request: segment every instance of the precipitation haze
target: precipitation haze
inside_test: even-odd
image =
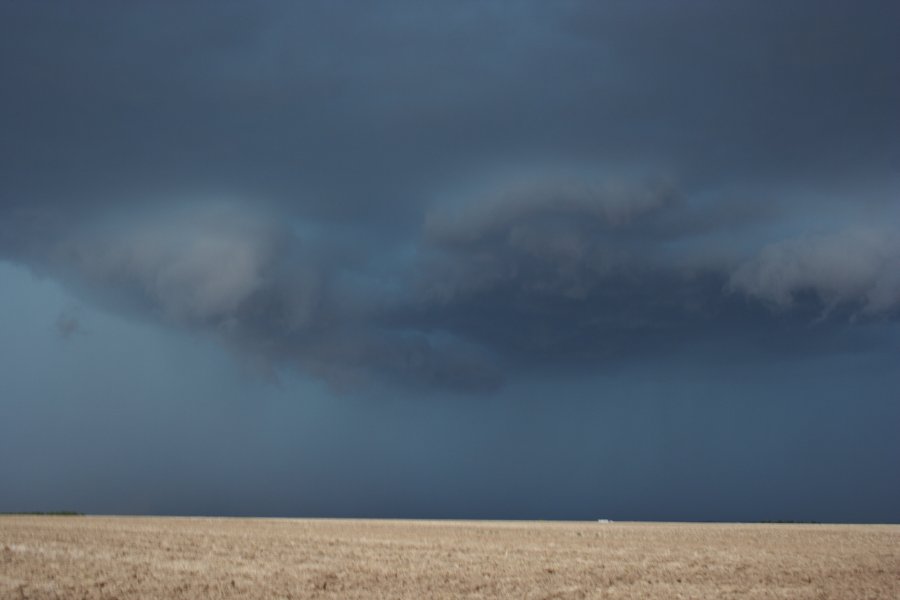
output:
[[[893,1],[693,1],[683,2],[2,2],[0,17],[0,511],[64,509],[100,513],[320,516],[725,520],[900,521],[900,4]]]

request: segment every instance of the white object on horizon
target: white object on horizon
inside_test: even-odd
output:
[[[600,523],[610,523],[613,522],[609,519],[598,519],[597,522]]]

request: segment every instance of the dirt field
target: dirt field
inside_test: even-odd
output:
[[[900,599],[900,526],[659,524],[629,523],[465,522],[0,516],[0,598],[598,598],[775,598]]]

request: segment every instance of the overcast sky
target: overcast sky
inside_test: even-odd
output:
[[[1,2],[0,11],[0,511],[51,510],[116,513],[324,516],[732,520],[900,521],[900,35],[900,5],[892,1],[487,2]]]

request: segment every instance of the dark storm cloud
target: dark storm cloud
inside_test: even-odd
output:
[[[239,204],[216,202],[141,217],[114,217],[78,228],[71,236],[46,244],[47,252],[40,262],[41,268],[111,308],[211,335],[271,367],[295,366],[322,377],[340,387],[360,385],[374,376],[411,384],[465,390],[490,389],[497,385],[499,376],[462,342],[445,337],[437,339],[416,331],[385,330],[372,321],[380,306],[373,292],[342,281],[344,267],[338,257],[331,256],[326,243],[307,242],[269,216]],[[354,296],[361,291],[370,295],[364,300]]]
[[[849,4],[841,1],[777,3],[730,2],[724,3],[702,1],[686,3],[584,3],[567,19],[567,28],[598,52],[606,49],[612,57],[606,60],[620,67],[614,96],[620,127],[636,136],[630,147],[642,154],[657,148],[663,161],[684,165],[693,175],[728,183],[790,179],[810,183],[834,181],[863,172],[896,169],[900,117],[894,107],[900,93],[900,65],[897,61],[898,41],[892,30],[899,13],[895,3],[878,1]]]
[[[662,268],[688,270],[692,265],[690,242],[707,233],[728,229],[754,217],[739,210],[718,216],[714,208],[693,206],[666,182],[603,182],[572,173],[543,179],[512,182],[449,207],[440,207],[425,216],[424,245],[438,249],[432,294],[450,296],[510,285],[523,291],[579,299],[587,296],[604,280]]]
[[[847,329],[848,319],[863,321],[894,315],[900,298],[894,276],[897,263],[896,232],[860,230],[772,243],[743,257],[722,238],[739,237],[767,221],[768,215],[736,210],[723,214],[681,195],[667,184],[641,182],[604,184],[570,175],[563,179],[519,182],[489,191],[472,202],[430,214],[426,222],[416,299],[397,319],[420,327],[453,330],[529,365],[605,368],[641,356],[685,351],[693,345],[718,345],[720,354],[739,348],[772,356],[777,350],[800,354],[844,349],[864,343],[864,337]]]
[[[80,204],[111,202],[95,188],[173,185],[182,182],[266,190],[297,212],[335,218],[415,222],[422,196],[433,193],[436,182],[452,182],[463,172],[526,158],[648,164],[684,178],[692,185],[768,182],[781,177],[810,185],[896,165],[900,124],[894,108],[900,97],[894,3],[793,3],[788,7],[750,3],[695,2],[685,6],[651,3],[462,4],[451,8],[398,2],[389,6],[275,3],[256,8],[242,3],[190,3],[177,5],[97,3],[87,7],[57,3],[7,3],[3,10],[4,131],[15,141],[3,145],[7,184],[22,194],[77,196]]]
[[[522,362],[610,362],[699,340],[728,347],[757,339],[805,338],[800,350],[847,335],[843,322],[895,316],[899,302],[896,193],[900,192],[900,80],[896,2],[727,3],[466,3],[449,5],[300,3],[5,3],[0,26],[0,59],[5,91],[0,101],[0,253],[60,279],[105,307],[211,335],[275,368],[290,364],[344,386],[375,379],[467,390],[492,389]]]

